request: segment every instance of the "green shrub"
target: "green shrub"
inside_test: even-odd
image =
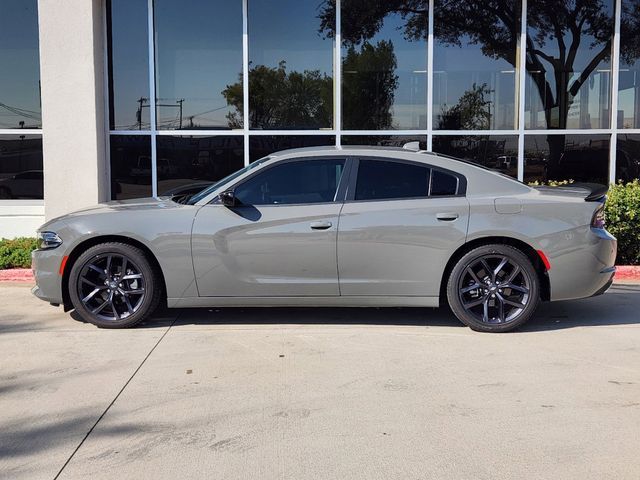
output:
[[[607,195],[606,212],[606,229],[618,239],[618,255],[616,263],[622,265],[640,265],[640,184],[637,179],[627,184],[620,183],[615,185],[611,185]]]
[[[37,248],[38,243],[36,238],[23,237],[10,240],[8,239],[0,239],[0,269],[21,268],[29,268],[31,265],[31,252]]]

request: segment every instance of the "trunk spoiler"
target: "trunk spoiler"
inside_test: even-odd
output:
[[[584,198],[584,201],[590,202],[593,201],[603,201],[605,197],[609,187],[605,185],[593,183],[571,183],[571,184],[552,186],[533,186],[537,190],[543,192],[580,197]]]
[[[603,200],[607,193],[609,188],[607,185],[598,184],[594,183],[575,183],[568,186],[588,191],[588,195],[583,199],[588,202],[591,201],[599,201]]]

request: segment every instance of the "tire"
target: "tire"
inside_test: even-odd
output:
[[[162,295],[162,282],[161,277],[142,250],[131,245],[117,242],[97,244],[84,252],[74,263],[71,269],[69,279],[69,295],[74,308],[83,319],[101,328],[124,328],[131,327],[147,319],[158,308]]]
[[[523,252],[512,246],[501,244],[490,244],[473,249],[464,255],[454,266],[447,281],[447,298],[450,308],[460,321],[475,331],[486,332],[506,332],[518,328],[532,317],[540,303],[540,283],[538,275],[530,260]]]

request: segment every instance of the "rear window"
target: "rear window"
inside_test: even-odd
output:
[[[393,199],[406,198],[427,197],[429,193],[430,167],[397,162],[373,160],[360,160],[358,170],[355,196],[355,200]]]
[[[458,179],[453,175],[437,170],[433,170],[432,173],[431,187],[430,196],[441,196],[456,195],[458,190]]]

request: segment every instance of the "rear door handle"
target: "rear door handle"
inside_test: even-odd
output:
[[[314,230],[324,230],[328,229],[332,227],[332,222],[326,221],[315,221],[310,224],[310,228]]]
[[[437,213],[436,216],[437,220],[442,221],[453,221],[455,220],[460,216],[456,213],[451,212],[448,212],[444,213]]]

